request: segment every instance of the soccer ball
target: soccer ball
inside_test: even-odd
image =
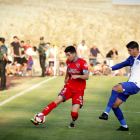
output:
[[[39,124],[43,124],[46,120],[46,116],[42,113],[37,113],[36,115],[35,113],[34,120],[35,122]]]

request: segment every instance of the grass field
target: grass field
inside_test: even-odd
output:
[[[58,77],[48,82],[42,84],[34,89],[31,90],[16,98],[1,106],[0,107],[0,140],[140,140],[140,94],[134,95],[129,98],[126,103],[121,105],[121,109],[123,110],[126,121],[130,129],[130,132],[117,132],[113,130],[117,129],[120,125],[119,123],[111,110],[108,121],[103,121],[98,119],[106,107],[111,90],[114,85],[120,82],[126,81],[129,77],[118,77],[92,76],[87,82],[87,88],[85,91],[84,102],[84,106],[79,112],[79,117],[76,123],[76,127],[73,129],[68,128],[71,118],[71,100],[61,104],[56,108],[46,117],[46,121],[44,125],[34,126],[29,120],[36,114],[34,113],[40,112],[44,109],[46,105],[53,101],[64,86],[64,77]],[[44,78],[35,78],[20,85],[11,89],[6,91],[0,92],[0,103],[7,99],[21,92],[50,77],[46,77]]]

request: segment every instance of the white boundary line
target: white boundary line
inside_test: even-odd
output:
[[[22,95],[27,92],[39,86],[44,83],[49,81],[57,77],[58,76],[54,76],[54,77],[47,79],[35,85],[30,88],[19,93],[11,97],[0,103],[0,107],[1,106],[9,102],[19,96]]]

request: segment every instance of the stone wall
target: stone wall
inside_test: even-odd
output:
[[[70,45],[74,43],[79,44],[83,38],[86,42],[86,43],[90,49],[94,43],[97,42],[99,50],[105,55],[115,45],[119,51],[119,55],[124,58],[128,56],[127,51],[125,45],[129,42],[133,40],[137,41],[140,45],[140,6],[114,5],[111,0],[50,0],[0,0],[0,14],[1,12],[0,21],[0,36],[6,37],[6,43],[10,43],[14,35],[18,36],[20,40],[31,40],[31,45],[38,46],[39,42],[39,37],[44,36],[46,42],[50,42],[52,45],[56,41],[59,48],[63,45]]]

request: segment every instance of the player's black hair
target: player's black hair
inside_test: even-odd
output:
[[[76,51],[75,47],[71,46],[68,46],[65,50],[64,52],[67,53],[68,52],[72,53],[76,53]]]
[[[139,50],[139,46],[137,42],[133,41],[132,41],[126,45],[127,48],[131,48],[132,49],[137,48],[137,50]]]
[[[24,41],[21,41],[21,43],[24,43]]]
[[[0,40],[3,44],[5,42],[5,38],[0,37]]]

